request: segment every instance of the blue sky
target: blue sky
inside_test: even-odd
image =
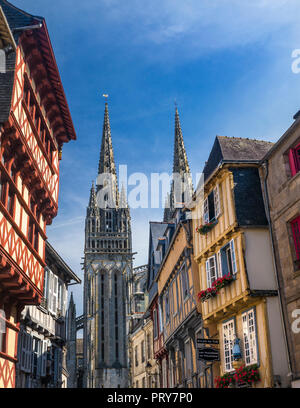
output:
[[[109,108],[116,164],[128,164],[128,172],[170,172],[172,167],[174,128],[174,99],[178,102],[185,143],[192,173],[201,172],[216,135],[246,137],[276,141],[291,124],[293,115],[300,109],[300,75],[292,72],[292,50],[300,48],[300,2],[296,0],[118,0],[42,0],[14,0],[15,5],[31,13],[45,17],[77,134],[78,140],[65,146],[61,164],[59,214],[48,231],[49,240],[78,275],[83,278],[81,269],[84,241],[84,220],[91,184],[97,174],[104,109],[103,92],[110,95]],[[136,266],[147,262],[148,220],[162,220],[162,210],[132,210],[134,252],[138,252],[135,261]],[[73,287],[78,313],[82,312],[82,287]]]

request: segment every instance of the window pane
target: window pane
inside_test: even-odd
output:
[[[296,219],[291,223],[293,235],[295,248],[296,254],[297,259],[300,260],[300,217],[299,217]]]

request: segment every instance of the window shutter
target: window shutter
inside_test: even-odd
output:
[[[48,308],[50,312],[52,312],[53,300],[53,273],[48,270],[48,303]]]
[[[52,297],[53,295],[53,303],[52,310],[55,315],[57,314],[58,302],[58,277],[55,275],[53,275],[53,292]]]
[[[28,364],[27,369],[29,372],[33,372],[33,366],[32,361],[33,361],[32,357],[33,353],[32,349],[33,341],[33,337],[29,334],[28,334],[27,351],[27,362]]]
[[[204,223],[208,223],[210,219],[209,216],[209,204],[208,199],[209,198],[205,199],[204,203],[204,207],[203,214]]]
[[[207,285],[209,289],[211,287],[211,283],[210,270],[209,261],[206,261],[206,267],[207,281]]]
[[[215,217],[218,218],[221,212],[220,205],[220,193],[219,186],[218,184],[214,190],[214,199]]]
[[[293,221],[292,221],[291,225],[292,229],[294,242],[296,254],[297,259],[300,260],[300,217],[298,217],[298,218]]]
[[[294,149],[290,149],[289,154],[289,158],[291,173],[292,177],[297,173],[296,160],[295,153]]]
[[[42,342],[42,346],[41,363],[41,377],[45,377],[46,376],[46,372],[47,356],[47,342],[48,341],[44,340]]]
[[[221,278],[222,276],[222,267],[221,256],[221,252],[220,250],[217,254],[217,258],[218,272],[218,277]]]
[[[231,254],[232,262],[233,274],[236,274],[237,272],[236,255],[235,251],[235,247],[234,240],[232,240],[230,244],[231,246]]]
[[[215,273],[213,280],[212,284],[215,280],[219,279],[218,278],[218,259],[217,255],[214,255]]]

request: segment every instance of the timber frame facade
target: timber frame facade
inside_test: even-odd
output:
[[[192,239],[192,221],[188,217],[188,211],[177,210],[174,224],[170,224],[166,230],[164,235],[159,241],[158,248],[162,260],[160,268],[156,279],[158,283],[158,296],[162,311],[162,323],[165,347],[168,353],[168,359],[162,369],[164,383],[170,388],[198,388],[200,383],[200,374],[202,367],[196,358],[197,338],[202,328],[201,314],[198,313],[195,292],[199,292],[199,278],[197,265],[194,261]]]
[[[241,367],[257,369],[260,381],[237,381],[235,387],[263,387],[286,386],[288,381],[288,364],[282,323],[279,318],[280,308],[267,220],[265,212],[259,175],[259,162],[273,144],[261,141],[235,138],[217,137],[204,171],[204,199],[195,197],[195,204],[193,210],[195,259],[198,264],[201,291],[199,294],[198,307],[202,314],[205,329],[204,334],[205,338],[219,340],[219,349],[220,361],[209,363],[213,372],[215,386],[222,387],[224,383],[224,375],[233,374]],[[237,341],[238,347],[234,349]]]
[[[15,387],[15,365],[17,361],[17,344],[21,313],[25,305],[37,305],[41,303],[43,292],[45,257],[46,226],[51,224],[58,210],[59,174],[59,162],[62,157],[62,145],[76,137],[44,18],[33,16],[15,7],[5,0],[1,0],[0,5],[17,47],[7,54],[5,72],[0,75],[0,255],[0,308],[6,332],[1,333],[0,368],[0,387],[11,388]]]

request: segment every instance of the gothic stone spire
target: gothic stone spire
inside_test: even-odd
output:
[[[193,187],[191,174],[183,138],[178,109],[176,105],[175,116],[175,135],[174,150],[173,173],[173,179],[171,188],[170,201],[170,212],[165,212],[165,216],[170,218],[179,203],[183,204],[183,201],[188,201],[192,197],[193,191]],[[180,187],[176,185],[176,175],[180,175],[181,182],[185,182],[185,188],[180,195],[177,190]]]
[[[178,109],[176,106],[175,117],[175,137],[174,150],[174,154],[173,173],[185,174],[189,174],[190,172],[187,156],[184,144],[183,136],[180,121]]]
[[[112,144],[111,132],[109,116],[108,108],[108,104],[106,101],[105,106],[104,120],[102,140],[99,164],[98,175],[108,174],[112,176],[113,192],[113,198],[116,202],[116,206],[118,206],[119,198],[117,175]],[[103,187],[103,185],[98,185],[98,189]]]

